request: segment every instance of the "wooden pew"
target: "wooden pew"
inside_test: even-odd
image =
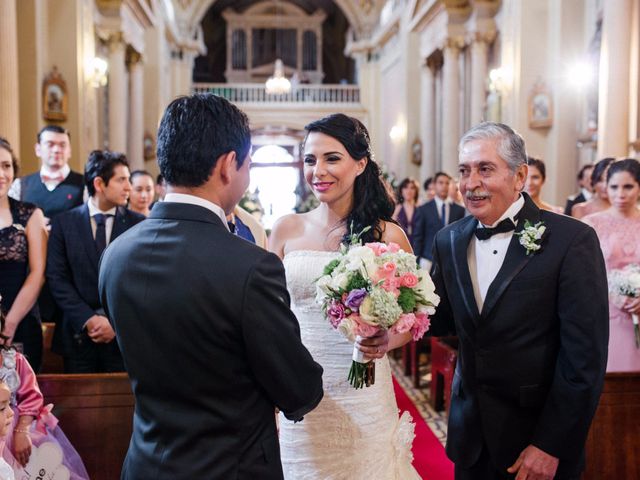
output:
[[[582,480],[607,480],[640,479],[640,372],[608,373],[605,378],[604,389],[586,442],[586,467]]]
[[[81,457],[92,480],[118,480],[131,437],[134,400],[128,377],[124,372],[115,374],[38,374],[38,382],[43,393],[46,404],[54,403],[53,413],[60,421],[60,426]]]
[[[43,340],[43,356],[42,365],[40,371],[42,373],[64,373],[63,363],[63,359],[61,355],[57,354],[52,351],[52,343],[55,327],[55,323],[42,322]]]

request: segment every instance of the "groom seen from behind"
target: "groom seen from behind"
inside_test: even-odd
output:
[[[298,421],[322,399],[322,370],[301,343],[298,322],[289,308],[283,265],[276,256],[230,233],[225,216],[230,214],[248,186],[251,142],[247,116],[222,97],[206,94],[178,98],[167,107],[158,131],[158,163],[168,188],[164,201],[155,205],[149,218],[108,247],[101,262],[100,287],[102,302],[112,319],[135,397],[134,430],[122,473],[122,479],[279,479],[283,478],[275,420],[275,406],[288,418]]]
[[[452,387],[448,432],[447,453],[455,463],[456,480],[527,479],[578,479],[584,465],[584,444],[602,389],[607,357],[608,329],[607,283],[603,257],[593,228],[571,218],[538,209],[526,193],[521,193],[527,177],[527,157],[523,138],[506,125],[486,122],[473,128],[463,136],[459,146],[460,189],[470,216],[441,230],[435,239],[432,275],[441,302],[432,321],[432,333],[439,334],[455,329],[459,338],[458,361]]]

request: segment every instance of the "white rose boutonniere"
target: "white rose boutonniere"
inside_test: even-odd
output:
[[[526,254],[530,255],[541,249],[541,240],[546,229],[543,221],[539,222],[534,225],[527,220],[522,231],[515,233],[519,238],[519,242],[526,250]]]

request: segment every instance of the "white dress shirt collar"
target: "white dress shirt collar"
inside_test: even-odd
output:
[[[97,206],[97,202],[94,197],[90,197],[88,203],[89,212],[90,218],[97,214],[111,215],[115,216],[117,211],[117,207],[112,207],[111,209],[104,211]]]
[[[224,211],[220,206],[201,197],[188,194],[176,193],[167,193],[163,201],[169,203],[169,202],[189,204],[203,207],[213,212],[221,219],[223,224],[227,230],[229,229]]]
[[[585,201],[587,201],[591,199],[593,195],[593,193],[588,190],[582,187],[581,192],[585,199]]]

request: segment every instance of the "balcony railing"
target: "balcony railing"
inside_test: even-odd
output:
[[[234,103],[279,104],[331,103],[340,104],[360,104],[360,91],[358,85],[308,85],[304,84],[293,88],[289,93],[280,95],[266,93],[264,84],[260,83],[235,84],[217,83],[194,83],[193,93],[213,93],[223,97]]]

